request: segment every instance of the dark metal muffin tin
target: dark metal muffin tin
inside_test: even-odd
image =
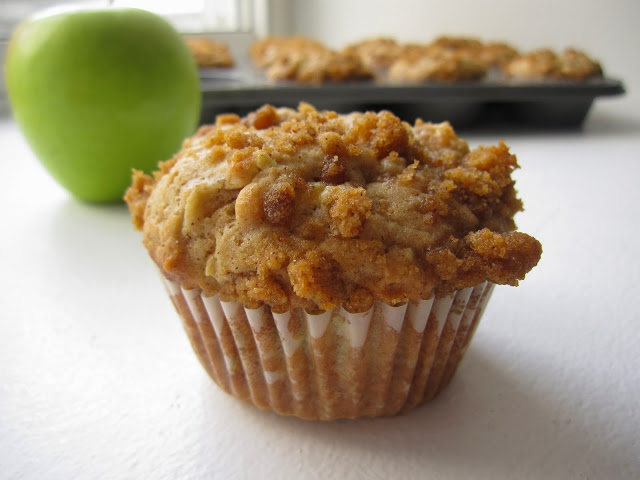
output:
[[[242,115],[267,103],[277,106],[296,107],[301,100],[310,103],[319,109],[329,109],[342,112],[388,109],[410,123],[419,117],[426,121],[450,121],[455,128],[488,127],[502,125],[518,125],[526,127],[581,127],[594,100],[599,97],[621,95],[625,93],[622,81],[606,78],[596,78],[583,81],[536,81],[506,80],[494,74],[481,81],[446,84],[439,83],[397,84],[368,81],[314,85],[269,81],[258,72],[248,68],[231,69],[201,69],[201,80],[203,99],[202,123],[211,123],[219,113],[234,112]]]

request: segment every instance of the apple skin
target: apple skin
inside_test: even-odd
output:
[[[101,9],[72,11],[27,20],[17,27],[10,40],[5,67],[6,84],[14,117],[34,153],[53,177],[75,197],[92,202],[120,201],[130,181],[132,168],[148,172],[157,166],[157,162],[168,159],[179,149],[184,138],[192,134],[199,123],[202,99],[197,65],[181,36],[165,19],[144,10],[106,7]]]

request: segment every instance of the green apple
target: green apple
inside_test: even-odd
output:
[[[197,66],[181,35],[163,18],[150,12],[136,9],[103,7],[42,15],[27,19],[15,29],[9,44],[5,67],[6,84],[15,120],[37,157],[55,179],[77,198],[94,202],[119,201],[130,182],[132,168],[150,172],[159,161],[169,159],[180,147],[182,140],[194,132],[199,122],[201,103],[201,93]]]

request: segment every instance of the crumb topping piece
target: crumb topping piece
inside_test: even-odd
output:
[[[504,143],[472,149],[457,135],[448,123],[432,124],[419,120],[412,126],[386,111],[340,115],[301,104],[297,110],[267,105],[244,117],[221,114],[213,125],[205,126],[184,142],[183,149],[151,176],[136,171],[126,197],[136,227],[143,230],[144,242],[152,258],[166,274],[188,288],[201,287],[208,295],[219,294],[223,300],[237,300],[252,308],[266,303],[278,312],[301,306],[309,311],[328,310],[340,305],[353,312],[367,310],[376,299],[392,305],[446,293],[485,281],[514,285],[540,260],[541,246],[533,237],[515,231],[514,214],[522,208],[511,175],[518,163]]]

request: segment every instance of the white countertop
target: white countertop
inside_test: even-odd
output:
[[[516,217],[520,229],[537,237],[545,248],[541,262],[518,288],[498,287],[469,350],[451,385],[436,400],[402,417],[317,424],[258,411],[227,396],[210,381],[192,353],[182,328],[123,206],[92,206],[75,201],[53,182],[31,153],[16,126],[9,120],[0,121],[1,182],[0,297],[0,477],[12,479],[203,479],[455,478],[640,479],[640,256],[638,252],[640,189],[640,108],[625,99],[598,101],[583,131],[548,133],[489,132],[463,135],[473,145],[506,139],[522,165],[515,178],[526,209]]]

